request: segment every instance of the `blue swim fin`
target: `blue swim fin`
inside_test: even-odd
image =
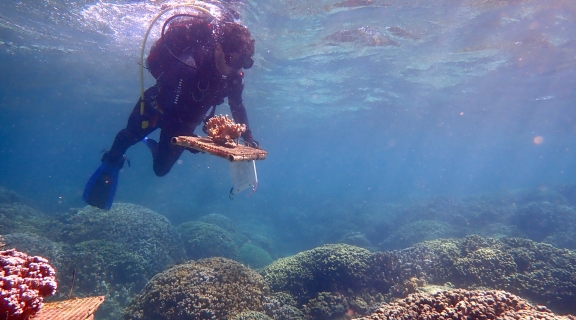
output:
[[[108,210],[111,208],[117,188],[119,171],[124,163],[124,159],[123,158],[120,165],[110,165],[105,160],[93,174],[86,185],[83,195],[83,200],[90,205],[103,209]]]

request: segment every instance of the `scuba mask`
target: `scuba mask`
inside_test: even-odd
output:
[[[254,62],[252,58],[246,56],[239,52],[233,52],[231,53],[225,53],[225,60],[227,65],[235,69],[248,69],[252,67]]]

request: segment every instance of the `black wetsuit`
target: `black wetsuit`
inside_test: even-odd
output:
[[[195,54],[198,67],[193,69],[174,59],[174,65],[160,75],[155,85],[146,90],[144,95],[145,107],[144,114],[140,112],[140,100],[136,104],[128,120],[127,126],[117,134],[111,149],[104,155],[103,160],[113,164],[121,162],[124,154],[129,147],[141,141],[148,135],[157,129],[161,129],[157,150],[153,150],[153,166],[155,174],[162,177],[167,174],[186,148],[171,144],[171,137],[182,135],[193,135],[195,128],[202,123],[210,109],[224,102],[224,98],[228,97],[228,103],[235,122],[246,124],[247,130],[242,136],[245,141],[254,141],[249,127],[247,115],[242,99],[243,83],[243,73],[239,71],[227,76],[223,76],[216,67],[213,50],[204,47]]]

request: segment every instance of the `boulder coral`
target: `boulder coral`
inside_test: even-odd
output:
[[[218,226],[224,229],[229,232],[235,232],[236,230],[236,226],[234,221],[228,217],[222,214],[214,213],[210,213],[212,214],[205,215],[199,218],[198,221],[206,223],[210,223]]]
[[[247,311],[235,316],[233,320],[273,320],[273,319],[262,313],[254,311]]]
[[[573,237],[576,233],[576,212],[575,208],[571,206],[554,204],[549,202],[532,202],[527,204],[519,206],[514,214],[511,216],[510,223],[514,225],[528,238],[535,241],[544,241],[548,237],[554,236],[554,234],[561,232],[569,232]]]
[[[405,248],[419,242],[441,238],[446,238],[462,236],[462,231],[455,228],[446,222],[430,220],[418,220],[418,221],[407,223],[401,226],[391,233],[389,237],[380,243],[380,248],[390,250]]]
[[[257,269],[262,268],[272,263],[273,260],[269,253],[263,249],[250,243],[247,242],[242,245],[238,251],[238,261],[242,262],[252,268]]]
[[[177,265],[153,277],[144,288],[140,295],[135,298],[125,312],[125,319],[141,320],[148,319],[162,320],[207,319],[232,319],[236,316],[248,311],[262,311],[264,298],[269,294],[269,289],[266,283],[258,273],[232,260],[221,258],[208,258]]]
[[[145,275],[148,279],[168,266],[183,259],[184,254],[178,233],[166,218],[155,212],[141,206],[125,203],[117,203],[108,211],[88,206],[80,210],[68,219],[61,232],[61,240],[73,244],[94,240],[99,240],[117,243],[136,256],[146,264]]]
[[[533,306],[523,299],[505,291],[469,291],[461,289],[454,289],[433,294],[419,293],[412,294],[405,298],[393,303],[383,305],[366,316],[355,319],[360,320],[385,320],[434,319],[529,319],[572,320],[576,318],[572,316],[558,316],[544,306]]]
[[[218,226],[213,224],[196,221],[192,221],[181,224],[177,229],[181,237],[183,243],[187,258],[193,260],[212,257],[236,258],[237,252],[237,247],[229,232]]]
[[[47,216],[38,210],[28,205],[20,203],[0,203],[0,234],[5,234],[18,232],[23,233],[29,233],[42,234],[46,228],[48,230],[48,222],[49,220]]]
[[[289,294],[281,292],[273,293],[269,297],[265,297],[263,305],[266,315],[267,315],[275,320],[305,320],[307,319],[303,312],[297,308],[297,304],[293,297]]]
[[[319,293],[351,288],[360,288],[370,280],[368,273],[371,254],[368,250],[353,246],[342,244],[331,244],[322,246],[314,249],[302,252],[290,257],[278,259],[270,265],[261,270],[262,275],[270,285],[273,291],[285,291],[298,298],[298,303],[304,303],[313,298]]]
[[[307,316],[316,319],[345,319],[348,313],[364,313],[372,306],[415,291],[418,286],[422,286],[426,282],[428,265],[433,261],[427,248],[411,248],[390,252],[371,252],[365,249],[343,244],[332,244],[299,253],[293,256],[280,259],[259,271],[270,285],[273,292],[287,294],[296,302],[287,304],[296,307]],[[273,310],[283,309],[281,300],[271,304]]]
[[[484,238],[476,235],[472,235],[461,239],[442,239],[425,242],[418,245],[432,250],[437,256],[430,271],[430,275],[434,282],[440,283],[451,282],[456,286],[470,289],[479,288],[501,289],[530,299],[537,303],[546,305],[558,313],[576,313],[576,305],[572,302],[576,301],[576,253],[566,249],[559,249],[547,244],[519,238],[504,238],[500,239]]]

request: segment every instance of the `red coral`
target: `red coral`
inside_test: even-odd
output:
[[[44,297],[51,296],[56,292],[57,286],[55,279],[55,271],[48,263],[47,259],[37,256],[31,257],[24,253],[11,249],[12,250],[0,251],[0,315],[7,315],[6,319],[12,320],[27,319],[32,315],[39,311],[42,306]]]

